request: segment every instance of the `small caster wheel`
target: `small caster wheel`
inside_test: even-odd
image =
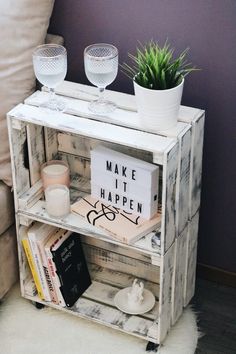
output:
[[[146,351],[149,352],[157,352],[159,346],[160,345],[152,342],[148,342],[146,347]]]
[[[42,304],[37,302],[33,302],[34,306],[38,309],[41,309],[45,307],[46,306]]]

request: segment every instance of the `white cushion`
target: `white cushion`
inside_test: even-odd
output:
[[[54,0],[7,0],[5,1],[0,1],[0,178],[10,186],[12,183],[11,178],[10,159],[8,141],[6,118],[6,114],[12,107],[21,102],[34,90],[35,82],[35,78],[32,65],[32,51],[38,45],[44,42],[54,2]]]

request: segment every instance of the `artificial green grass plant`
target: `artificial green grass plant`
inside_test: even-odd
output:
[[[152,40],[145,45],[139,43],[140,47],[136,49],[136,55],[128,54],[133,63],[133,67],[125,63],[121,66],[124,73],[142,87],[155,90],[161,90],[170,89],[179,85],[185,76],[192,71],[197,70],[195,67],[191,67],[191,64],[186,62],[186,57],[188,50],[188,48],[183,51],[177,58],[173,59],[174,50],[170,46],[167,40],[162,48],[160,45]]]

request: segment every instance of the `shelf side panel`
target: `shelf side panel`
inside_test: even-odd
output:
[[[195,291],[196,272],[197,256],[198,234],[199,214],[199,210],[194,216],[191,221],[190,220],[188,224],[187,247],[186,266],[185,271],[185,275],[184,280],[185,278],[184,291],[184,306],[186,307],[189,303],[193,296]]]
[[[159,314],[158,337],[158,343],[162,343],[165,338],[167,333],[171,326],[171,302],[172,286],[173,280],[174,264],[175,244],[173,244],[162,258],[162,264],[160,270],[160,287],[159,310]]]
[[[172,325],[176,323],[183,311],[184,303],[183,295],[183,291],[185,280],[186,261],[187,245],[188,228],[187,224],[185,228],[180,236],[176,238],[175,247],[175,251],[174,274],[173,278],[172,299],[172,304],[171,302],[172,310]]]
[[[27,124],[26,128],[27,132],[28,152],[29,159],[29,163],[30,179],[31,185],[33,185],[41,178],[40,173],[40,169],[41,165],[45,162],[45,158],[44,137],[44,128],[41,126],[34,124]]]
[[[8,117],[8,125],[9,141],[11,156],[11,162],[13,185],[15,205],[16,212],[18,209],[18,197],[30,188],[29,167],[28,165],[29,163],[27,147],[27,140],[26,127],[24,123],[16,121],[15,129],[14,126],[15,119],[9,116]]]
[[[162,187],[162,217],[161,236],[162,252],[163,254],[167,251],[174,241],[175,237],[177,233],[176,226],[176,208],[177,198],[176,191],[177,193],[176,187],[177,173],[178,167],[179,145],[177,141],[176,143],[165,155],[165,161],[163,166]]]
[[[177,232],[176,236],[180,235],[186,226],[188,222],[189,216],[189,206],[188,208],[189,203],[190,169],[191,145],[191,129],[188,129],[179,139],[179,162],[177,178],[177,203],[176,212]]]
[[[190,210],[189,221],[195,215],[200,206],[201,190],[202,168],[203,141],[204,137],[204,124],[205,116],[203,113],[199,118],[192,122],[192,140],[191,153],[190,176],[190,183],[189,202]]]

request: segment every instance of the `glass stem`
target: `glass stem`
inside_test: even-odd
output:
[[[104,96],[105,88],[100,88],[99,86],[99,95],[98,100],[99,102],[103,102],[104,100]]]
[[[50,96],[49,101],[50,99],[50,101],[55,99],[55,92],[54,88],[49,88]]]

